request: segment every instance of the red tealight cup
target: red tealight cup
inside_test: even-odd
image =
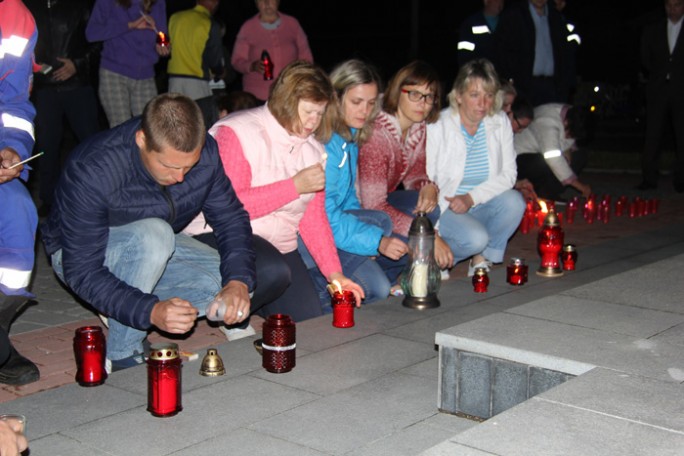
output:
[[[527,282],[528,278],[528,267],[521,258],[512,258],[507,268],[507,282],[512,285],[518,286],[522,285]]]
[[[332,299],[333,317],[333,321],[332,323],[334,327],[343,328],[353,327],[355,323],[354,318],[354,310],[356,302],[354,294],[350,291],[344,290],[340,292],[334,292]]]
[[[561,259],[564,270],[570,271],[575,270],[576,266],[577,256],[577,251],[575,245],[571,244],[567,244],[563,246],[561,254]]]
[[[275,314],[269,316],[264,322],[262,328],[263,332],[262,347],[262,367],[269,372],[274,373],[284,373],[289,372],[296,366],[296,330],[295,323],[288,314]]]
[[[101,326],[86,326],[75,329],[74,346],[75,359],[77,364],[77,370],[75,378],[79,385],[87,387],[102,385],[107,377],[105,366],[106,349],[104,335]]]
[[[486,268],[476,268],[474,274],[472,278],[472,282],[474,290],[474,292],[479,293],[483,293],[487,292],[487,290],[489,283],[489,279]]]

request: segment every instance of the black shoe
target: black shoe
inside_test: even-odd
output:
[[[6,295],[0,291],[0,327],[8,333],[10,326],[16,315],[27,304],[32,301],[25,296],[17,295]]]
[[[639,184],[640,185],[635,186],[635,189],[638,190],[644,191],[649,190],[653,190],[657,189],[657,185],[644,181]]]
[[[25,385],[39,380],[40,374],[38,367],[32,362],[18,353],[12,345],[9,359],[0,369],[0,383],[18,386]]]

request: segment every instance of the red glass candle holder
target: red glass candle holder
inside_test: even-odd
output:
[[[163,32],[159,31],[157,34],[156,41],[157,44],[163,47],[169,47],[170,45],[170,41],[167,35]]]
[[[296,330],[294,322],[289,315],[281,314],[275,314],[269,316],[263,324],[262,363],[263,368],[272,373],[283,373],[291,371],[296,366]]]
[[[179,355],[178,345],[174,343],[151,344],[150,355],[147,361],[148,373],[148,405],[147,410],[153,415],[159,417],[166,417],[173,416],[182,410],[181,389],[182,380],[181,375],[182,360]]]
[[[556,277],[564,275],[560,265],[560,253],[563,245],[564,237],[564,233],[558,222],[555,212],[550,211],[544,223],[544,226],[539,230],[538,239],[538,249],[541,256],[541,264],[536,274],[547,277]]]
[[[615,216],[618,217],[622,216],[627,205],[626,197],[625,196],[621,196],[616,202],[615,209]]]
[[[518,258],[512,258],[507,268],[507,282],[512,285],[518,286],[522,285],[527,282],[528,278],[528,266],[525,264],[524,259]]]
[[[106,349],[103,331],[100,326],[86,326],[75,329],[74,346],[75,359],[77,364],[77,370],[75,378],[79,385],[87,387],[102,385],[107,377],[105,367]]]
[[[261,56],[261,60],[264,67],[263,80],[272,80],[274,76],[273,73],[274,68],[274,64],[267,50],[263,50]]]
[[[487,292],[488,287],[489,283],[489,279],[486,268],[475,268],[474,274],[472,278],[472,282],[474,290],[474,292],[478,293],[482,293]]]
[[[659,200],[656,198],[650,199],[648,203],[650,207],[650,213],[653,214],[657,214],[659,206]]]
[[[339,328],[346,328],[353,327],[355,323],[354,318],[354,309],[356,304],[355,295],[350,291],[344,290],[341,292],[335,292],[332,297],[333,319],[333,326]]]
[[[561,255],[562,262],[564,270],[569,271],[575,270],[576,266],[577,256],[577,251],[575,245],[571,244],[565,244],[563,248]]]

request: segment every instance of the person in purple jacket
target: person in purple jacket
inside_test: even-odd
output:
[[[165,0],[96,0],[86,31],[86,38],[92,42],[103,41],[99,77],[99,96],[110,126],[114,127],[133,117],[141,114],[146,103],[157,95],[154,67],[160,56],[169,56],[169,47],[157,44],[157,34],[162,33],[168,37]]]

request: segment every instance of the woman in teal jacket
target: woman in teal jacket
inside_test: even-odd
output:
[[[356,180],[359,145],[370,135],[381,81],[376,71],[369,65],[358,60],[349,60],[340,64],[332,71],[330,76],[338,97],[339,116],[332,137],[325,147],[327,155],[326,170],[326,210],[331,226],[344,274],[362,286],[366,296],[364,303],[386,298],[403,267],[408,249],[406,243],[392,236],[392,222],[388,215],[381,211],[362,209],[357,196]],[[317,282],[324,311],[330,311],[330,298],[325,289],[326,284]],[[310,271],[315,280],[321,276],[311,262]],[[301,242],[300,251],[303,257],[309,256]]]

